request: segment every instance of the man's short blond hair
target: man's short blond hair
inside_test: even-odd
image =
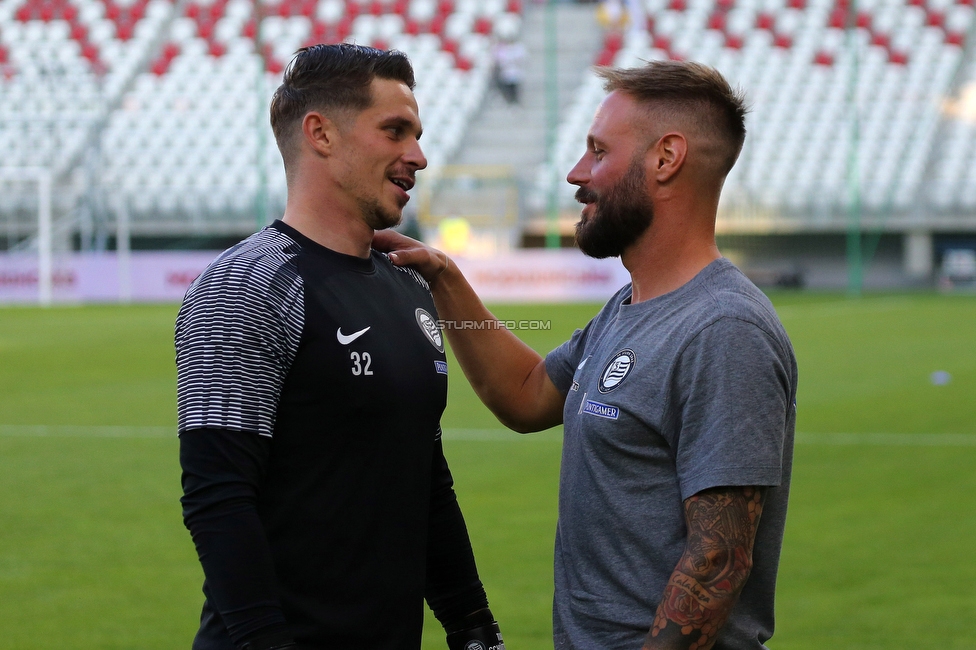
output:
[[[652,61],[641,67],[625,69],[606,67],[597,68],[595,73],[604,80],[604,89],[608,92],[618,91],[651,108],[661,108],[694,122],[697,127],[719,146],[718,170],[723,177],[731,170],[741,151],[746,133],[745,116],[748,111],[741,91],[732,88],[726,79],[715,69],[699,63],[682,61]]]

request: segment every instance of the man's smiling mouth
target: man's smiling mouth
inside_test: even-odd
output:
[[[413,188],[414,182],[410,179],[402,177],[395,177],[388,179],[393,183],[405,191],[408,191]]]

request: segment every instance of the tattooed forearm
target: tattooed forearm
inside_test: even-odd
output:
[[[764,497],[762,488],[737,487],[706,490],[684,501],[688,534],[685,550],[666,587],[651,629],[645,642],[645,649],[673,649],[708,650],[713,646],[718,632],[725,623],[751,570],[753,546]]]

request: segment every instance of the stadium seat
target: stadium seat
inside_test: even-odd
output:
[[[285,189],[283,169],[268,123],[267,105],[293,52],[304,45],[345,40],[382,47],[396,47],[410,54],[419,72],[417,95],[426,132],[438,136],[424,139],[425,151],[432,164],[443,164],[452,157],[491,80],[489,46],[492,31],[518,32],[521,6],[517,1],[396,0],[369,2],[334,0],[273,0],[261,4],[263,15],[257,20],[250,0],[0,0],[0,135],[5,165],[53,167],[67,171],[98,141],[102,183],[124,194],[135,219],[150,219],[159,214],[202,221],[252,214],[264,182],[272,211],[283,208]]]
[[[976,132],[957,129],[953,136],[959,153],[942,157],[939,145],[942,99],[959,88],[976,88],[976,62],[963,63],[963,47],[974,26],[971,0],[861,0],[855,4],[842,0],[645,0],[648,30],[638,34],[609,32],[595,64],[625,66],[659,58],[693,59],[715,66],[746,92],[753,109],[747,119],[748,138],[737,167],[726,183],[726,194],[739,203],[797,212],[842,211],[856,198],[845,190],[848,176],[859,178],[860,202],[867,209],[881,213],[912,210],[919,200],[936,199],[940,210],[957,210],[964,206],[969,181],[960,170],[976,168]],[[588,119],[603,96],[597,77],[590,77],[566,113],[549,158],[538,174],[534,203],[541,206],[549,192],[557,192],[562,206],[573,205],[573,188],[566,186],[564,176],[583,152]]]

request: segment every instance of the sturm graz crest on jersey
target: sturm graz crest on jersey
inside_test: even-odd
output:
[[[421,308],[417,308],[415,312],[417,322],[426,337],[439,352],[444,352],[444,345],[443,336],[436,322],[428,312]]]
[[[630,349],[623,349],[613,355],[611,359],[604,368],[600,378],[598,388],[601,393],[607,393],[613,390],[619,386],[634,367],[636,362],[636,354]]]

